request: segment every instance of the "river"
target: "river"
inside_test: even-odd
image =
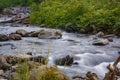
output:
[[[62,31],[63,36],[62,37],[61,39],[41,39],[30,37],[23,37],[22,40],[16,41],[11,40],[2,42],[0,42],[0,44],[9,44],[7,43],[14,44],[16,48],[17,49],[11,49],[11,45],[0,46],[0,54],[21,54],[29,52],[35,53],[33,54],[38,55],[49,55],[49,65],[55,65],[54,62],[54,60],[61,57],[69,54],[70,55],[74,56],[74,62],[80,63],[78,65],[74,64],[71,66],[57,66],[62,70],[70,77],[71,77],[74,75],[85,75],[85,73],[89,71],[97,73],[101,79],[105,76],[104,75],[107,71],[106,66],[111,63],[116,59],[119,54],[118,55],[118,51],[120,51],[120,48],[114,47],[115,46],[120,46],[120,38],[115,37],[114,39],[113,37],[113,42],[111,42],[107,45],[103,46],[96,46],[92,45],[93,39],[96,36],[94,35],[90,35],[75,33],[68,33],[64,31]],[[11,24],[7,24],[0,24],[0,34],[8,34],[14,32],[19,29],[23,29],[29,31],[36,31],[41,29],[41,27],[37,26],[32,26],[26,27],[26,25],[20,25],[20,27],[12,27]],[[1,21],[6,19],[0,18],[0,19]],[[43,28],[46,29],[50,29],[48,28]],[[118,66],[120,67],[120,63]]]

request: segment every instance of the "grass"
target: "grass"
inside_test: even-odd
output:
[[[61,71],[56,67],[54,66],[42,65],[38,63],[34,62],[29,62],[29,60],[24,61],[26,62],[21,62],[21,60],[17,60],[19,61],[17,65],[17,67],[15,71],[16,74],[9,77],[9,80],[69,80],[67,76]]]

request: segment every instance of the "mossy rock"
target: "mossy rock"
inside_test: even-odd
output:
[[[56,67],[55,66],[51,66],[43,65],[39,67],[32,70],[30,76],[30,80],[69,80],[69,79],[65,73],[64,73]]]

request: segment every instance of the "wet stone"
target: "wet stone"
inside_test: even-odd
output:
[[[55,60],[55,64],[58,65],[69,66],[73,64],[73,60],[74,61],[72,56],[68,55],[62,58],[57,59]]]
[[[9,39],[8,35],[2,34],[0,34],[0,41],[8,41]]]
[[[95,45],[102,46],[109,44],[109,40],[107,39],[99,39],[101,40],[96,40],[91,44]]]

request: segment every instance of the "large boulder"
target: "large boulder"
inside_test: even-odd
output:
[[[52,29],[44,31],[41,33],[39,33],[38,38],[41,39],[58,39],[62,37],[62,35],[61,31]]]
[[[9,37],[10,39],[15,40],[21,40],[21,38],[22,40],[21,35],[17,34],[10,34]]]
[[[8,41],[9,39],[8,35],[2,34],[0,34],[0,41]]]
[[[16,34],[19,34],[24,37],[28,32],[27,31],[23,29],[20,29],[16,31]]]
[[[72,56],[68,55],[66,56],[55,60],[55,64],[58,65],[68,66],[72,65],[74,60]]]
[[[66,73],[64,73],[56,67],[55,66],[51,66],[44,65],[40,66],[39,67],[32,70],[30,76],[30,80],[69,80],[69,78],[64,74]]]

